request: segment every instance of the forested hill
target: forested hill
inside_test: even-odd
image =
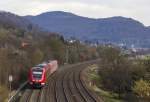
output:
[[[131,18],[119,17],[121,16],[115,17],[105,18],[99,19],[95,19],[84,17],[79,16],[71,13],[58,11],[53,11],[55,12],[48,12],[35,16],[27,16],[23,17],[26,18],[32,22],[32,23],[37,24],[42,28],[48,31],[53,32],[57,32],[65,36],[66,37],[75,37],[80,39],[83,40],[97,41],[97,40],[101,42],[110,42],[121,43],[125,43],[128,45],[135,44],[136,46],[149,47],[150,43],[150,28],[145,26],[141,23]]]
[[[10,28],[9,27],[24,29],[30,29],[32,25],[31,22],[26,19],[22,18],[22,17],[9,12],[0,11],[0,25],[4,25],[2,26]]]

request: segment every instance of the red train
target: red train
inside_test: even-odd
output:
[[[45,85],[47,81],[48,76],[55,72],[57,70],[58,66],[58,64],[56,60],[52,60],[54,61],[50,61],[46,63],[46,62],[43,63],[35,66],[30,69],[29,76],[29,84],[34,87],[41,87]]]

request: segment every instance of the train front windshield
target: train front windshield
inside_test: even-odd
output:
[[[33,74],[33,78],[37,80],[40,80],[42,77],[43,70],[41,69],[33,69],[32,74]]]

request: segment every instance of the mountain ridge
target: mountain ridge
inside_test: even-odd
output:
[[[40,31],[40,28],[38,26],[38,25],[33,24],[31,21],[23,17],[13,13],[4,11],[0,11],[0,25],[4,26],[5,25],[7,27],[18,28],[24,30],[33,30],[31,29],[38,30],[39,28]]]
[[[150,44],[150,28],[145,26],[145,25],[138,21],[133,19],[134,18],[128,18],[120,16],[117,16],[105,18],[100,18],[94,19],[96,18],[91,18],[79,16],[75,14],[61,11],[54,11],[52,12],[47,12],[40,14],[36,16],[26,16],[25,18],[29,20],[34,24],[36,24],[38,25],[42,28],[50,32],[54,32],[59,33],[62,35],[66,38],[74,37],[81,40],[97,41],[101,43],[111,42],[114,43],[127,43],[127,45],[131,45],[134,44],[138,46],[145,46],[146,42]],[[149,46],[150,48],[150,45],[148,45]]]

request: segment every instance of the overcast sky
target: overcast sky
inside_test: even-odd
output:
[[[0,3],[0,10],[8,11],[20,15],[35,15],[39,14],[43,12],[52,11],[63,11],[70,12],[83,16],[95,18],[102,18],[116,16],[120,16],[131,17],[137,20],[138,20],[148,26],[149,25],[150,27],[150,0],[1,0]]]

